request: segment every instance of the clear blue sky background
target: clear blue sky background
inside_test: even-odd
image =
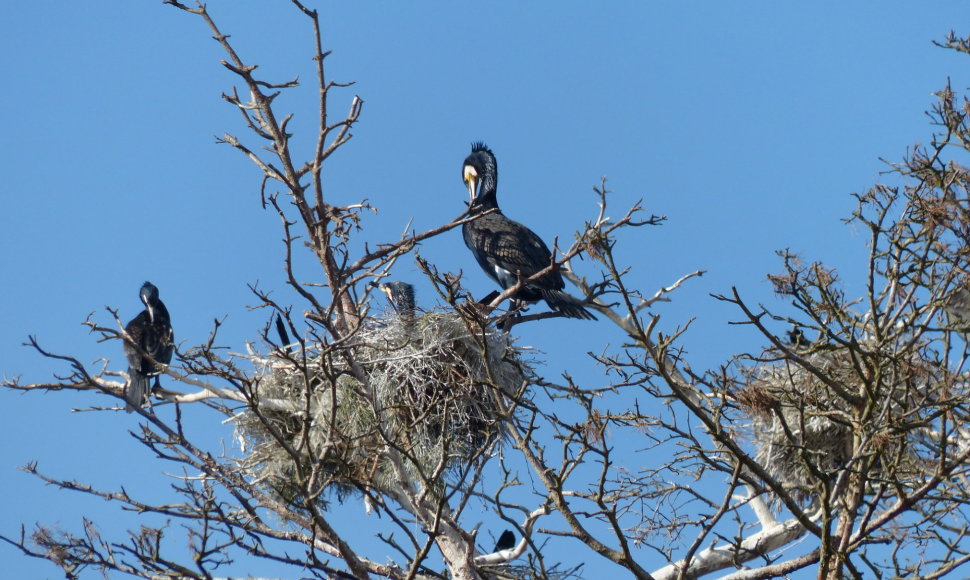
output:
[[[839,222],[854,206],[849,194],[876,184],[886,166],[878,158],[898,159],[913,142],[930,140],[925,112],[950,75],[957,90],[968,85],[970,59],[931,45],[953,28],[968,35],[966,2],[892,3],[559,3],[321,3],[330,78],[358,83],[333,95],[331,111],[342,115],[354,93],[365,99],[363,114],[353,140],[331,160],[326,194],[338,204],[368,199],[381,213],[366,218],[360,243],[393,240],[411,218],[419,231],[444,223],[461,212],[466,195],[458,172],[471,140],[486,140],[500,164],[499,200],[508,216],[525,222],[546,239],[567,239],[596,209],[591,187],[609,176],[615,215],[642,196],[646,211],[669,216],[668,225],[625,233],[621,254],[641,289],[650,292],[697,268],[709,271],[659,308],[666,331],[696,315],[697,321],[684,339],[696,368],[719,364],[734,352],[758,349],[763,343],[749,331],[725,325],[736,313],[708,296],[737,286],[746,297],[785,310],[764,278],[779,267],[773,251],[786,247],[839,268],[855,294],[864,263],[866,237]],[[226,317],[221,342],[241,351],[266,320],[245,308],[255,301],[245,285],[257,282],[285,299],[278,218],[259,207],[259,171],[230,147],[215,145],[213,136],[229,131],[248,139],[237,112],[219,98],[236,80],[217,63],[224,55],[200,20],[154,1],[107,4],[17,2],[6,6],[0,43],[4,114],[2,149],[4,210],[0,215],[0,264],[4,277],[0,314],[0,373],[38,382],[66,369],[19,345],[32,333],[50,350],[125,368],[118,343],[98,344],[80,324],[89,312],[109,323],[104,306],[118,307],[125,321],[140,310],[136,292],[146,278],[159,285],[183,347],[204,341],[215,318]],[[109,403],[104,396],[0,392],[1,532],[14,535],[20,523],[57,523],[78,531],[81,515],[93,516],[112,539],[139,521],[102,502],[44,486],[15,468],[34,459],[51,475],[164,495],[166,469],[128,436],[138,417],[121,413],[69,413],[72,408]],[[245,59],[261,65],[262,77],[279,82],[299,75],[306,85],[279,98],[278,107],[297,114],[291,127],[305,152],[313,135],[315,99],[308,24],[286,1],[212,0],[209,9]],[[623,342],[607,323],[557,320],[523,329],[522,342],[543,350],[549,377],[567,371],[591,385],[603,380],[581,355]],[[481,296],[492,288],[464,248],[458,231],[424,243],[420,252],[444,270],[466,269],[467,285]],[[0,544],[4,578],[58,578],[58,569]],[[416,282],[414,263],[402,260],[395,277]],[[215,442],[229,432],[216,426],[198,434]],[[593,561],[587,569],[591,579],[609,569]],[[631,455],[631,470],[650,459]],[[269,567],[233,571],[272,574]],[[433,298],[422,284],[424,305]],[[320,276],[307,267],[307,281]]]

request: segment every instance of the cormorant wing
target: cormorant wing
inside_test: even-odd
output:
[[[505,289],[517,283],[519,277],[525,279],[544,269],[550,265],[552,259],[550,250],[543,240],[527,227],[506,217],[500,213],[492,212],[464,225],[463,236],[466,244],[472,251],[476,259],[485,272]],[[540,287],[559,290],[565,286],[557,271],[532,284]]]
[[[165,364],[169,364],[174,353],[174,338],[172,328],[166,324],[163,325],[157,324],[151,327],[149,332],[146,332],[143,337],[143,348],[155,361]]]
[[[144,335],[150,324],[149,316],[147,311],[142,311],[126,325],[125,329],[132,341],[144,350]],[[133,369],[143,370],[144,359],[142,355],[135,346],[126,341],[123,346],[124,352],[128,361],[129,367]]]
[[[495,552],[506,550],[515,546],[515,535],[512,530],[505,530],[499,538],[493,550]]]
[[[126,325],[126,331],[134,342],[158,363],[169,364],[174,354],[174,335],[171,326],[158,320],[152,325],[147,311],[143,311]],[[124,346],[124,351],[130,367],[150,376],[159,374],[154,364],[146,358],[135,348],[130,344],[126,342]]]

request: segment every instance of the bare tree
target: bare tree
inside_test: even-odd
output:
[[[692,367],[678,344],[684,328],[667,328],[651,308],[704,271],[689,272],[653,294],[627,285],[627,268],[614,257],[617,231],[665,221],[635,205],[611,220],[605,181],[596,188],[596,212],[544,272],[558,268],[576,287],[583,303],[626,334],[628,345],[594,357],[609,379],[605,387],[550,380],[514,343],[514,329],[556,313],[499,317],[493,312],[529,280],[484,301],[472,301],[455,273],[441,271],[418,255],[414,245],[473,219],[463,214],[441,227],[362,247],[359,214],[369,206],[325,196],[323,169],[330,156],[350,139],[364,103],[353,96],[336,122],[328,107],[347,85],[328,79],[318,14],[297,0],[291,2],[312,28],[319,100],[316,146],[310,160],[296,160],[290,146],[290,116],[275,110],[275,97],[298,83],[263,80],[238,54],[203,4],[166,3],[205,22],[228,57],[222,62],[240,84],[222,97],[239,111],[251,135],[221,138],[261,169],[263,206],[278,217],[286,243],[285,270],[302,304],[285,306],[253,287],[268,316],[257,349],[231,356],[218,346],[218,323],[205,343],[183,350],[163,372],[185,388],[155,392],[155,405],[137,410],[144,422],[138,437],[156,456],[181,466],[180,502],[152,503],[127,490],[104,490],[26,469],[45,482],[186,523],[189,555],[169,544],[167,527],[145,525],[121,539],[105,539],[95,522],[85,520],[79,533],[41,525],[5,541],[59,566],[70,579],[90,568],[147,577],[212,578],[243,552],[315,578],[567,578],[583,574],[543,555],[548,543],[571,542],[641,578],[695,578],[721,571],[732,579],[771,578],[812,567],[819,578],[940,577],[956,572],[968,560],[967,475],[970,447],[967,431],[967,332],[970,322],[968,171],[956,161],[970,148],[967,101],[946,87],[929,115],[938,129],[928,146],[916,147],[890,171],[897,185],[879,185],[861,195],[850,221],[870,233],[865,295],[849,298],[832,269],[782,251],[782,272],[769,277],[786,303],[783,309],[751,304],[734,289],[716,298],[736,306],[740,323],[758,328],[768,346],[705,372]],[[403,256],[417,261],[447,306],[427,313],[399,302],[396,315],[370,313],[369,297]],[[109,367],[93,370],[71,356],[47,352],[33,337],[29,342],[40,354],[70,366],[70,376],[42,384],[4,383],[9,390],[94,391],[123,406],[126,374]],[[181,418],[204,404],[224,414],[242,450],[232,454],[186,436]],[[352,533],[360,524],[335,521],[327,508],[359,497],[382,547],[364,546]],[[472,511],[492,510],[514,530],[515,543],[483,551]],[[305,245],[319,264],[327,299],[306,286],[293,258]],[[115,310],[107,323],[86,321],[99,340],[132,342]],[[582,255],[598,267],[595,275],[574,273],[569,260]],[[951,35],[943,45],[965,53],[970,42]],[[644,467],[628,465],[629,441],[634,445]]]

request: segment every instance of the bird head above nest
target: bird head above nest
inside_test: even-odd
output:
[[[405,329],[412,329],[414,324],[416,313],[416,306],[415,291],[413,285],[405,282],[397,281],[388,281],[386,282],[371,282],[370,285],[377,288],[386,295],[390,304],[400,321],[404,323]]]
[[[399,281],[389,281],[377,284],[378,289],[382,291],[387,297],[393,309],[400,315],[404,315],[413,316],[415,309],[415,294],[414,287],[410,284]]]

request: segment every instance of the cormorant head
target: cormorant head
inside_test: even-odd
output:
[[[154,324],[154,307],[159,299],[159,295],[157,287],[147,280],[142,286],[140,290],[140,300],[144,303],[149,314],[150,321]]]
[[[497,185],[497,164],[494,154],[483,142],[472,143],[472,152],[464,161],[462,173],[463,180],[469,192],[471,203],[490,194],[494,195]]]
[[[413,316],[415,308],[415,298],[414,287],[410,284],[399,281],[391,281],[378,284],[378,288],[387,295],[389,301],[396,312],[402,316]]]

